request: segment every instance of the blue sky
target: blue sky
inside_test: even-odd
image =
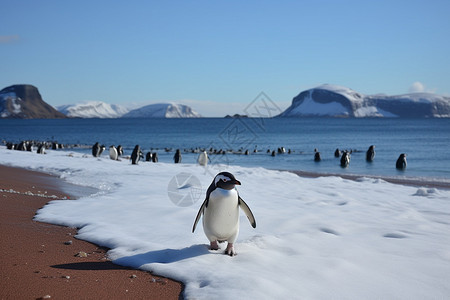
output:
[[[187,104],[205,116],[222,116],[228,113],[240,113],[262,91],[284,110],[294,97],[303,90],[326,83],[346,86],[365,94],[385,93],[391,95],[402,94],[412,91],[427,91],[450,96],[450,0],[406,1],[345,1],[318,0],[304,1],[126,1],[41,1],[1,0],[2,14],[0,29],[0,89],[13,84],[28,83],[38,87],[45,101],[54,106],[92,100],[125,105],[172,101]]]

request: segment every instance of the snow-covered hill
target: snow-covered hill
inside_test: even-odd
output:
[[[109,104],[103,102],[97,101],[90,101],[71,105],[66,105],[58,106],[57,109],[69,117],[78,118],[116,118],[120,117],[129,111],[128,109],[124,107],[119,105]]]
[[[188,106],[180,104],[168,103],[160,103],[158,104],[153,104],[149,105],[136,109],[130,111],[122,116],[124,118],[198,118],[202,116],[193,110]]]
[[[450,97],[446,97],[431,93],[414,93],[396,96],[376,95],[367,96],[345,87],[325,84],[309,90],[304,91],[294,98],[291,105],[283,113],[278,116],[283,117],[325,116],[334,117],[443,117],[447,118],[450,117]]]

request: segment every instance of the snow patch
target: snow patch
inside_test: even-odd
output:
[[[57,109],[61,112],[70,117],[87,118],[117,118],[128,112],[128,109],[120,105],[108,104],[104,102],[96,101],[90,101],[81,103],[77,104],[58,106]]]
[[[0,94],[0,107],[3,107],[3,109],[0,113],[0,115],[2,118],[10,116],[11,114],[8,110],[6,106],[6,103],[8,100],[11,101],[12,109],[12,113],[15,114],[20,114],[22,111],[20,102],[23,100],[19,97],[17,97],[16,93],[12,92],[8,92]]]
[[[148,105],[134,110],[133,110],[122,116],[125,118],[197,118],[202,116],[196,112],[188,106],[180,104],[170,103],[160,103]]]
[[[341,104],[337,102],[332,102],[324,104],[325,103],[319,103],[314,101],[310,93],[309,97],[308,97],[298,106],[292,110],[290,115],[294,116],[298,115],[321,116],[325,116],[348,115],[348,110]]]

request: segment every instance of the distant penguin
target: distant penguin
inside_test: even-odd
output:
[[[154,163],[158,162],[158,156],[157,152],[154,152],[152,155],[152,162]]]
[[[106,148],[104,145],[101,145],[99,149],[98,156],[100,157],[103,152]]]
[[[245,155],[249,155],[249,150],[247,149],[244,153]]]
[[[366,154],[366,159],[368,162],[372,162],[374,160],[375,154],[375,146],[373,145],[371,145],[367,151]]]
[[[276,152],[274,149],[271,154],[272,157],[275,157],[276,156]]]
[[[148,162],[151,162],[152,160],[152,152],[147,152],[146,157],[146,159],[144,159]]]
[[[175,154],[173,158],[175,163],[181,163],[182,158],[180,149],[177,149]]]
[[[337,158],[341,156],[341,151],[337,148],[334,153],[335,157]]]
[[[118,160],[118,153],[116,147],[113,145],[109,147],[109,153],[110,159],[114,160]]]
[[[406,154],[402,153],[399,157],[396,162],[396,168],[400,170],[404,170],[405,169],[407,165]]]
[[[136,145],[131,155],[132,164],[138,164],[138,162],[140,159],[142,151],[141,150],[139,145]]]
[[[314,149],[314,161],[316,162],[320,162],[321,160],[321,156],[317,149]]]
[[[279,147],[278,150],[278,154],[284,154],[286,151],[284,147]]]
[[[38,147],[37,152],[39,154],[45,154],[45,148],[44,144],[40,144]]]
[[[100,146],[98,142],[97,142],[93,145],[92,150],[92,154],[94,157],[98,157],[100,152]],[[54,142],[52,145],[52,149],[54,149]]]
[[[341,167],[348,167],[348,166],[350,162],[350,153],[349,155],[348,151],[344,151],[341,157],[340,162]]]
[[[34,151],[33,150],[33,146],[32,142],[27,142],[26,145],[26,150],[30,152]]]
[[[197,214],[192,231],[193,233],[199,220],[203,215],[203,226],[204,232],[210,242],[210,250],[219,250],[218,242],[228,242],[225,254],[232,256],[236,255],[234,248],[234,242],[236,241],[239,231],[239,207],[244,211],[252,227],[255,228],[256,224],[255,218],[249,207],[239,195],[235,185],[242,185],[230,172],[221,172],[215,176],[206,193],[206,197]]]
[[[197,160],[199,165],[203,166],[207,166],[209,158],[207,153],[208,152],[204,151],[200,153]]]
[[[123,154],[123,148],[120,144],[117,148],[118,156],[122,156]]]
[[[27,142],[24,141],[20,142],[17,148],[17,150],[22,151],[26,151],[26,143]]]

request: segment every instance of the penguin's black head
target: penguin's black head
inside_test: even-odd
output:
[[[234,176],[234,175],[228,172],[222,172],[218,174],[217,174],[214,180],[215,186],[224,189],[228,190],[232,190],[235,186],[236,185],[241,185],[241,184]]]

